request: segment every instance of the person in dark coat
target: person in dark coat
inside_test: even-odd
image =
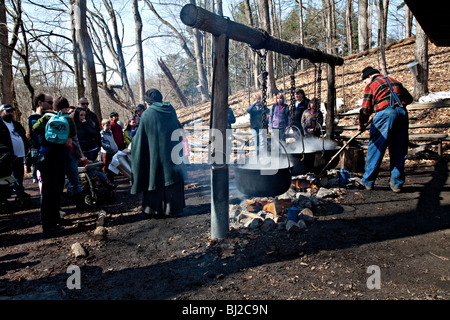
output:
[[[24,170],[24,161],[30,147],[30,144],[23,126],[18,122],[13,120],[14,108],[8,104],[4,104],[0,106],[0,143],[8,147],[10,154],[17,156],[13,162],[13,175],[17,180],[20,186],[23,186]]]
[[[96,161],[98,154],[98,150],[96,136],[97,135],[95,122],[87,117],[86,109],[77,107],[75,111],[71,113],[71,117],[73,118],[77,128],[77,134],[81,150],[84,155],[88,160],[93,162]]]
[[[294,107],[292,111],[293,112],[291,125],[297,127],[301,133],[303,136],[304,134],[304,128],[303,128],[301,123],[303,112],[308,109],[308,107],[310,100],[307,98],[303,89],[297,88],[295,91],[295,100]],[[295,128],[293,132],[298,133],[296,129]]]
[[[172,141],[172,134],[176,130],[181,128],[174,108],[169,102],[163,103],[161,93],[156,89],[150,89],[145,94],[144,99],[147,105],[147,109],[142,115],[138,129],[131,144],[131,157],[132,181],[131,194],[143,193],[142,206],[142,215],[146,218],[153,218],[180,215],[185,207],[184,188],[185,171],[184,164],[175,164],[172,152],[176,146],[182,142],[181,134],[176,141]]]
[[[266,128],[262,128],[262,118],[264,109],[262,103],[260,94],[255,94],[253,103],[248,107],[247,111],[250,115],[250,126],[255,147],[257,152],[259,152],[259,148],[262,147],[264,139],[261,135],[262,131],[260,130]],[[270,111],[267,107],[266,110],[266,117]],[[266,127],[267,125],[267,118],[266,120]]]
[[[97,159],[99,153],[101,149],[102,144],[101,137],[100,133],[102,129],[101,125],[101,121],[99,120],[97,116],[94,112],[90,110],[89,106],[89,102],[87,98],[85,97],[81,97],[78,102],[78,106],[82,108],[86,111],[86,118],[87,120],[91,120],[94,122],[95,126],[95,133],[96,131],[95,137],[97,145],[96,155],[91,158]]]
[[[52,237],[62,233],[64,230],[63,226],[70,224],[59,216],[60,202],[64,187],[65,177],[65,163],[69,160],[70,150],[73,140],[76,135],[76,126],[74,122],[70,117],[66,117],[69,125],[69,136],[65,144],[56,144],[45,139],[45,130],[47,122],[51,119],[51,115],[43,115],[33,126],[33,131],[37,134],[41,136],[41,145],[39,150],[38,169],[40,173],[42,181],[40,207],[42,230],[44,237]],[[68,100],[63,97],[59,97],[53,101],[53,110],[56,112],[60,111],[64,114],[70,106]]]

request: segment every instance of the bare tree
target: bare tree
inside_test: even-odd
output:
[[[353,50],[352,21],[352,15],[353,11],[352,0],[347,0],[345,15],[346,34],[348,49],[348,54],[352,54],[354,49]]]
[[[412,36],[412,25],[413,15],[411,11],[407,5],[405,5],[405,23],[406,27],[405,34],[405,38],[407,38]]]
[[[144,101],[145,89],[144,61],[143,57],[142,38],[142,32],[143,26],[141,16],[139,12],[138,0],[133,0],[133,12],[135,23],[135,43],[137,55],[138,75],[138,80],[139,102],[141,103]]]
[[[198,82],[202,99],[202,102],[209,101],[211,98],[208,92],[208,83],[206,75],[206,71],[204,66],[203,57],[202,35],[198,29],[194,28],[193,30],[195,58],[197,70]],[[197,1],[193,0],[190,0],[190,3],[195,5]]]
[[[258,77],[259,73],[258,64],[258,56],[256,52],[252,51],[253,71],[254,85],[254,89],[258,91]],[[247,24],[253,28],[254,24],[251,7],[250,6],[250,1],[248,0],[244,0],[245,14],[247,20]]]
[[[386,36],[386,28],[385,9],[384,5],[387,4],[384,0],[378,0],[378,44],[380,49],[381,61],[381,70],[383,74],[387,75],[386,56],[385,52]]]
[[[303,11],[303,0],[295,0],[298,2],[299,6],[299,34],[300,44],[303,45],[305,40],[304,37],[304,30]],[[300,63],[300,69],[304,69],[304,63],[303,58]]]
[[[428,94],[428,76],[429,72],[428,53],[428,37],[420,25],[416,20],[416,35],[415,54],[415,58],[418,63],[418,74],[415,81],[413,97],[417,100],[422,96]]]
[[[71,6],[70,10],[71,22],[71,32],[73,48],[74,70],[75,81],[77,89],[77,95],[78,99],[85,96],[85,88],[83,78],[83,66],[80,45],[77,40],[76,29],[74,10],[74,6]]]
[[[16,42],[16,40],[10,45],[8,42],[8,36],[9,34],[7,24],[6,8],[5,1],[1,0],[0,3],[0,70],[1,74],[0,87],[1,102],[16,105],[14,93],[14,86],[12,68],[12,49]],[[19,24],[16,22],[12,36],[13,40],[16,36]]]
[[[74,14],[76,34],[77,40],[80,46],[81,55],[83,59],[86,82],[86,95],[89,100],[93,110],[99,119],[102,119],[102,116],[98,91],[96,72],[93,53],[92,50],[91,43],[87,28],[86,12],[87,12],[86,0],[69,0]]]
[[[270,19],[268,0],[258,0],[258,2],[263,28],[269,35],[271,34]],[[268,51],[267,56],[267,67],[269,84],[268,89],[268,96],[273,96],[277,91],[274,74],[273,60],[271,51]]]
[[[365,51],[369,49],[369,30],[367,25],[368,17],[367,4],[368,6],[368,0],[359,0],[358,5],[358,36],[359,48],[359,52],[361,52]]]

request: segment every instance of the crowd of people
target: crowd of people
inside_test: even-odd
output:
[[[18,122],[13,120],[14,107],[4,103],[0,108],[0,145],[10,150],[15,156],[12,171],[19,184],[23,186],[25,162],[29,166],[34,184],[40,182],[40,211],[43,235],[51,237],[60,233],[68,223],[60,213],[60,199],[64,190],[66,176],[69,182],[68,190],[75,200],[77,209],[83,209],[85,205],[78,175],[78,166],[91,162],[100,161],[104,163],[104,174],[113,189],[115,174],[107,168],[116,153],[128,148],[131,153],[131,163],[132,179],[131,194],[142,193],[142,215],[146,218],[156,218],[181,214],[185,206],[184,191],[185,172],[184,163],[176,164],[171,159],[172,152],[177,144],[183,142],[181,135],[178,141],[172,139],[173,131],[182,128],[172,104],[164,102],[161,93],[156,89],[150,89],[145,93],[144,102],[136,106],[135,112],[124,125],[120,120],[117,112],[111,112],[108,119],[98,119],[95,113],[89,109],[89,100],[85,97],[80,98],[76,107],[71,105],[65,97],[54,97],[46,93],[36,94],[33,105],[33,113],[29,116],[27,130]],[[375,112],[375,116],[372,125],[365,172],[362,182],[367,189],[372,189],[386,148],[390,147],[391,161],[391,189],[400,192],[404,182],[404,164],[407,144],[408,118],[405,106],[413,101],[408,91],[395,79],[381,76],[378,70],[368,67],[363,70],[363,80],[366,85],[360,116],[360,131],[364,130],[368,117]],[[273,132],[279,140],[284,141],[289,128],[296,127],[300,136],[317,136],[321,134],[323,117],[317,97],[309,100],[302,89],[296,89],[295,102],[291,109],[284,101],[284,95],[280,92],[270,110],[262,105],[261,96],[257,94],[247,111],[250,115],[250,123],[255,145],[260,146],[261,142],[260,133],[263,128],[263,116],[267,117],[269,130]],[[228,108],[228,128],[236,121],[232,110]]]
[[[136,111],[128,120],[126,127],[121,123],[117,112],[113,112],[109,115],[109,119],[98,119],[97,115],[89,108],[89,100],[85,97],[80,98],[76,106],[71,105],[65,97],[54,97],[46,93],[41,93],[35,96],[32,108],[33,112],[27,119],[27,129],[13,118],[15,108],[8,104],[3,104],[0,108],[1,119],[0,124],[0,145],[4,146],[10,153],[14,154],[14,160],[11,166],[13,175],[22,188],[25,172],[25,166],[31,173],[32,182],[39,184],[40,198],[40,211],[43,236],[50,237],[63,231],[65,226],[71,224],[63,218],[65,214],[60,207],[60,200],[67,181],[67,193],[73,197],[77,210],[87,209],[80,183],[78,167],[91,163],[100,161],[104,162],[103,171],[112,190],[115,188],[114,180],[115,174],[108,169],[111,160],[116,153],[129,147],[131,142],[136,135],[142,114],[147,108],[146,104],[140,104],[136,107]],[[52,118],[62,118],[63,127],[67,122],[67,134],[62,143],[50,139],[47,125]]]
[[[318,99],[314,98],[310,100],[307,98],[303,89],[299,88],[295,90],[295,102],[291,109],[285,102],[285,98],[283,93],[278,93],[276,97],[276,102],[270,109],[265,107],[269,131],[273,133],[278,140],[285,141],[288,130],[292,128],[295,137],[300,139],[300,136],[320,136],[323,123],[323,114],[320,110],[320,103]],[[250,127],[252,131],[253,139],[255,146],[262,146],[261,132],[263,113],[263,108],[260,94],[255,94],[253,102],[246,111],[250,114]]]

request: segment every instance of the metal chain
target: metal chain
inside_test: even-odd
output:
[[[261,58],[261,71],[263,83],[262,84],[262,125],[262,129],[268,128],[267,127],[267,108],[266,104],[267,96],[267,81],[268,73],[266,70],[266,68],[267,50],[264,50],[264,53]]]
[[[318,86],[317,93],[317,97],[319,102],[319,106],[320,106],[321,100],[321,88],[322,76],[322,72],[321,63],[319,63],[317,79],[317,88]]]
[[[297,66],[294,61],[292,68],[291,78],[290,97],[291,101],[290,106],[290,123],[292,124],[294,119],[295,101],[295,85],[296,87],[295,78],[295,72],[297,68]]]
[[[260,58],[260,73],[262,77],[262,121],[261,126],[264,130],[267,126],[267,108],[266,104],[267,96],[267,81],[268,73],[266,70],[267,50],[264,50],[264,54],[253,48],[252,49]]]

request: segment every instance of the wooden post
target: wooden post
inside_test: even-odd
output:
[[[220,239],[226,237],[229,230],[229,176],[226,150],[226,131],[228,123],[227,109],[228,107],[228,80],[229,74],[228,65],[229,41],[226,33],[218,36],[214,36],[214,48],[213,59],[214,69],[211,120],[211,128],[210,135],[214,135],[210,139],[212,154],[210,155],[211,163],[211,239]]]
[[[326,122],[326,133],[327,139],[334,139],[334,120],[336,100],[335,77],[335,65],[328,65],[327,68],[327,105],[326,109],[327,113]]]

